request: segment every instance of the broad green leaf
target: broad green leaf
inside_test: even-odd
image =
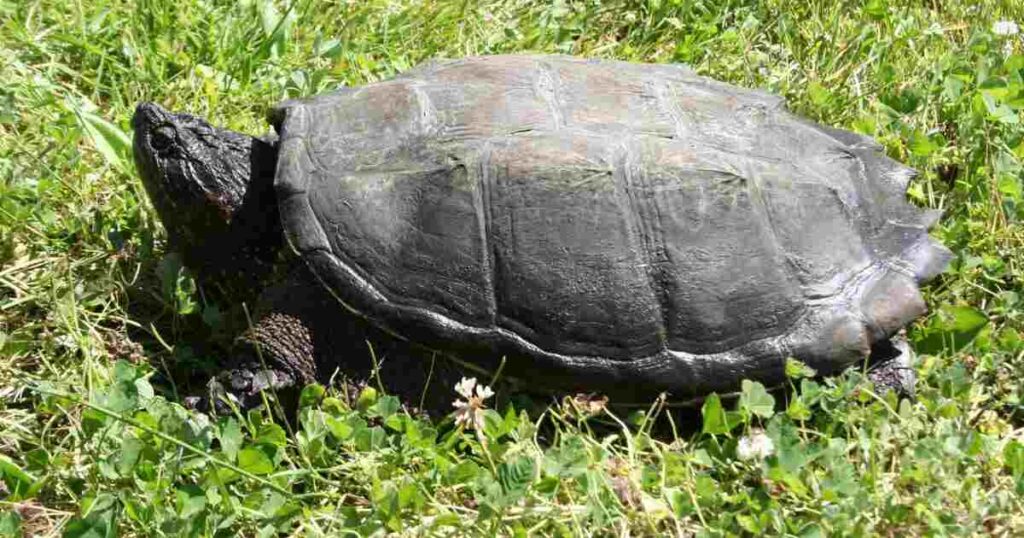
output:
[[[122,413],[133,410],[137,407],[138,403],[137,390],[133,382],[118,382],[111,385],[104,401],[105,406],[110,410],[118,413]]]
[[[36,482],[35,478],[20,467],[12,460],[5,456],[0,455],[0,477],[7,489],[10,500],[15,500],[23,498],[30,495]]]
[[[823,108],[827,107],[833,97],[831,92],[823,86],[817,81],[811,81],[808,85],[807,89],[808,95],[813,103],[819,107]]]
[[[129,169],[127,163],[131,161],[131,141],[128,135],[114,124],[103,118],[85,110],[77,105],[72,105],[81,127],[91,141],[94,147],[111,166],[123,170]]]
[[[244,470],[257,475],[261,475],[268,474],[274,471],[274,464],[270,455],[268,455],[264,447],[247,447],[238,452],[238,466]]]
[[[564,440],[560,446],[551,449],[545,454],[542,467],[546,474],[567,478],[577,477],[585,473],[589,464],[589,460],[583,440],[578,436],[572,436]]]
[[[372,490],[371,499],[379,518],[393,531],[400,531],[402,528],[402,523],[399,515],[400,507],[398,495],[397,491],[392,483],[388,483],[381,487],[376,487]]]
[[[321,410],[330,415],[335,416],[339,416],[349,410],[349,409],[346,403],[339,399],[334,397],[325,397],[321,403]]]
[[[118,473],[123,477],[130,477],[133,473],[134,469],[138,462],[141,454],[144,448],[142,441],[134,437],[127,437],[122,441],[121,448],[121,453],[118,462]]]
[[[356,408],[360,411],[365,412],[377,401],[378,397],[377,389],[367,386],[360,391],[356,404]]]
[[[1014,477],[1021,478],[1024,474],[1024,445],[1015,440],[1010,440],[1003,450],[1003,457],[1006,468],[1009,468]]]
[[[418,507],[422,505],[424,499],[415,482],[407,479],[404,483],[398,490],[398,503],[400,508],[404,509]]]
[[[488,439],[497,439],[509,431],[506,422],[500,413],[492,409],[484,409],[481,413],[484,420],[483,432]]]
[[[445,475],[445,479],[447,483],[452,485],[469,483],[476,478],[480,471],[480,467],[475,462],[468,460],[464,460],[449,469]]]
[[[137,377],[136,368],[132,364],[122,360],[117,360],[114,365],[114,376],[115,380],[123,382],[133,382]]]
[[[810,523],[803,528],[799,533],[800,538],[825,538],[827,535],[817,523]]]
[[[259,506],[258,510],[265,518],[271,518],[276,516],[286,504],[287,499],[280,494],[274,491],[267,491],[265,499]]]
[[[942,94],[948,101],[954,101],[960,97],[966,85],[964,81],[959,78],[952,76],[947,76],[943,82],[943,90]]]
[[[431,528],[451,527],[459,527],[462,523],[462,518],[457,514],[449,512],[445,512],[435,517],[431,526]]]
[[[259,12],[261,25],[263,32],[266,37],[272,36],[276,30],[278,25],[281,21],[280,14],[272,0],[257,0],[256,5]]]
[[[428,423],[409,418],[411,419],[405,421],[404,430],[406,440],[410,445],[422,448],[428,448],[433,446],[436,440],[437,432],[435,428],[431,427]]]
[[[1010,175],[1001,175],[996,186],[1002,195],[1003,194],[1004,198],[1008,198],[1015,202],[1019,203],[1024,202],[1024,195],[1022,195],[1022,188],[1020,178]]]
[[[321,400],[326,392],[325,388],[321,385],[315,383],[307,385],[302,389],[299,400],[300,408],[312,407],[318,404]]]
[[[802,440],[795,424],[784,415],[780,415],[768,423],[766,434],[772,439],[774,447],[774,453],[777,465],[787,472],[795,473],[822,454],[819,446],[815,444],[805,444]]]
[[[398,398],[390,395],[386,395],[379,398],[370,406],[366,410],[368,415],[371,416],[384,418],[388,417],[397,412],[401,405]]]
[[[386,434],[382,427],[378,426],[374,426],[370,428],[364,427],[356,430],[354,436],[355,445],[358,451],[368,452],[376,449],[383,445],[386,438]]]
[[[744,379],[741,384],[741,393],[739,401],[739,408],[753,415],[765,418],[771,418],[774,414],[774,410],[775,400],[767,391],[761,383]]]
[[[822,487],[826,495],[830,490],[836,493],[838,497],[845,497],[856,494],[860,486],[854,467],[849,462],[842,460],[833,460],[828,470],[828,473],[822,482]]]
[[[805,497],[809,491],[797,474],[787,471],[781,466],[773,466],[768,473],[768,477],[773,480],[785,484],[789,491],[801,497]]]
[[[786,359],[785,368],[785,373],[787,377],[791,379],[810,378],[816,376],[816,371],[801,361],[791,357]]]
[[[760,518],[754,517],[753,515],[743,514],[737,514],[736,519],[740,526],[748,533],[755,536],[761,534],[765,531],[765,527]]]
[[[689,493],[679,488],[671,487],[673,488],[665,488],[664,495],[668,501],[670,507],[677,517],[686,517],[691,515],[696,511]]]
[[[712,392],[705,400],[701,410],[702,416],[702,432],[708,434],[721,434],[728,433],[735,425],[739,423],[739,418],[735,413],[727,412],[721,405],[720,397],[716,394]]]
[[[189,518],[194,516],[204,509],[207,501],[205,492],[197,486],[192,485],[178,488],[175,493],[176,509],[178,516],[182,518]]]
[[[786,409],[786,414],[794,420],[801,421],[808,420],[811,416],[811,411],[807,404],[802,397],[798,396],[790,401]]]
[[[91,435],[95,433],[105,426],[110,419],[107,415],[95,410],[96,409],[88,408],[82,412],[81,420],[82,428],[86,434]]]
[[[531,482],[533,481],[535,466],[533,459],[525,456],[521,456],[512,462],[504,462],[498,466],[497,473],[499,482],[504,492],[511,497],[517,499],[523,495]]]
[[[324,40],[318,38],[314,44],[314,55],[332,58],[339,57],[342,51],[342,46],[340,40],[335,38]]]
[[[342,441],[349,439],[352,435],[354,431],[354,427],[347,421],[327,414],[324,419],[326,425],[331,433],[337,440]]]
[[[989,78],[980,84],[978,88],[984,95],[992,97],[995,101],[1000,102],[1012,92],[1011,88],[1007,84],[1005,80],[998,78]]]
[[[255,438],[255,443],[262,443],[272,445],[278,447],[284,447],[287,443],[287,434],[283,428],[279,425],[274,423],[269,423],[260,427]]]
[[[1024,54],[1012,54],[1006,58],[1003,65],[1004,70],[1011,73],[1024,70]]]
[[[74,519],[65,527],[63,535],[66,538],[114,538],[117,534],[117,528],[115,519],[117,502],[115,497],[109,494],[101,494],[94,498],[86,498],[82,503],[82,516]]]
[[[220,442],[222,452],[229,461],[234,461],[243,442],[243,437],[240,424],[234,417],[228,417],[221,422],[218,438]]]
[[[694,464],[703,467],[712,467],[715,465],[715,461],[705,448],[701,448],[694,451],[691,456],[690,461]]]
[[[1020,118],[1018,113],[1010,107],[1000,103],[991,95],[978,93],[975,98],[975,108],[978,109],[979,101],[981,106],[987,113],[987,119],[1006,124],[1016,124],[1020,123]]]
[[[908,148],[913,155],[920,157],[927,157],[939,149],[939,145],[934,142],[929,136],[919,131],[914,131],[910,137],[908,144]]]
[[[694,490],[699,498],[714,498],[719,494],[721,489],[717,481],[715,481],[712,477],[705,474],[702,474],[697,477]]]
[[[51,458],[49,452],[44,448],[40,447],[29,451],[25,453],[24,458],[28,465],[28,468],[37,471],[47,469],[51,462]]]
[[[5,509],[0,512],[0,536],[5,538],[9,537],[13,538],[23,536],[22,521],[18,513],[13,510]]]
[[[134,380],[133,384],[135,388],[135,391],[140,401],[144,403],[155,396],[155,391],[147,378],[139,378]]]
[[[400,414],[394,414],[384,419],[383,424],[392,431],[398,432],[402,432],[405,430],[407,417]]]
[[[928,326],[924,328],[916,339],[916,350],[925,354],[937,354],[945,350],[952,352],[958,351],[967,345],[986,327],[988,320],[984,313],[970,306],[956,305],[943,305],[932,319]]]
[[[116,529],[112,523],[113,515],[108,513],[97,514],[84,518],[76,518],[71,520],[65,528],[62,536],[65,538],[113,538],[116,534]]]
[[[283,16],[277,9],[272,0],[257,0],[256,4],[259,11],[261,25],[265,36],[264,49],[271,58],[277,58],[284,54],[289,38],[291,24],[295,17],[294,13],[290,7]]]
[[[557,492],[562,482],[557,476],[546,476],[545,477],[536,482],[533,486],[534,491],[543,495],[549,496]]]

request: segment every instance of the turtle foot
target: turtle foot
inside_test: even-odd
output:
[[[208,380],[204,394],[186,396],[183,403],[187,408],[216,415],[229,415],[235,410],[244,411],[258,407],[264,400],[264,391],[267,396],[275,395],[281,404],[287,406],[292,403],[297,381],[290,374],[277,370],[263,370],[231,369]]]
[[[894,390],[898,396],[913,399],[915,395],[916,372],[912,366],[913,353],[906,339],[901,337],[890,339],[875,344],[872,348],[868,377],[875,385],[879,394]]]

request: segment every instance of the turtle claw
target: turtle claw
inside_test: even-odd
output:
[[[182,403],[188,409],[217,416],[231,415],[234,410],[245,408],[243,400],[236,394],[227,389],[218,377],[211,378],[207,383],[203,393],[191,395],[184,398]]]
[[[295,380],[291,375],[277,370],[254,370],[234,369],[222,373],[210,379],[207,383],[204,394],[188,396],[183,401],[185,408],[221,416],[231,414],[237,410],[247,410],[255,408],[263,403],[262,392],[266,390],[277,391],[285,391],[295,386]]]

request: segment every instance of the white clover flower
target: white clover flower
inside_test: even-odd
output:
[[[456,408],[455,415],[456,425],[468,429],[480,431],[484,426],[483,410],[485,409],[484,401],[495,394],[490,387],[477,383],[476,378],[463,378],[460,382],[456,384],[455,391],[467,400],[455,400],[452,406]]]
[[[1019,34],[1019,26],[1015,21],[1005,20],[1001,20],[993,23],[992,30],[993,34],[1003,36],[1011,36]]]
[[[741,460],[761,460],[771,456],[774,452],[774,445],[771,439],[761,430],[753,430],[749,436],[745,436],[740,439],[737,446],[737,457]]]

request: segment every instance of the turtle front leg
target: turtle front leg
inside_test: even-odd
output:
[[[200,409],[224,413],[229,411],[224,399],[234,400],[243,410],[262,404],[262,392],[272,390],[288,415],[297,401],[298,392],[309,382],[334,383],[357,389],[366,386],[385,385],[388,392],[398,397],[409,409],[425,411],[440,417],[451,410],[452,389],[462,377],[473,377],[481,374],[463,368],[433,351],[399,339],[376,328],[367,321],[346,311],[305,266],[295,268],[284,281],[267,289],[260,298],[255,324],[236,339],[229,368],[210,381],[206,395],[186,403]]]
[[[258,406],[262,400],[261,392],[269,390],[277,394],[281,403],[288,407],[301,387],[316,380],[316,370],[313,358],[313,341],[311,329],[301,317],[280,311],[272,311],[257,321],[254,326],[236,339],[233,352],[232,368],[214,377],[208,387],[215,401],[221,396],[231,395],[243,409]]]
[[[302,386],[318,379],[315,356],[316,322],[323,319],[322,312],[326,305],[320,287],[303,268],[295,270],[284,282],[270,288],[261,295],[255,323],[235,340],[227,369],[211,379],[203,396],[190,398],[186,403],[199,409],[223,413],[229,410],[224,399],[233,400],[241,408],[246,409],[258,406],[262,401],[262,391],[273,391],[286,408],[290,407]]]

